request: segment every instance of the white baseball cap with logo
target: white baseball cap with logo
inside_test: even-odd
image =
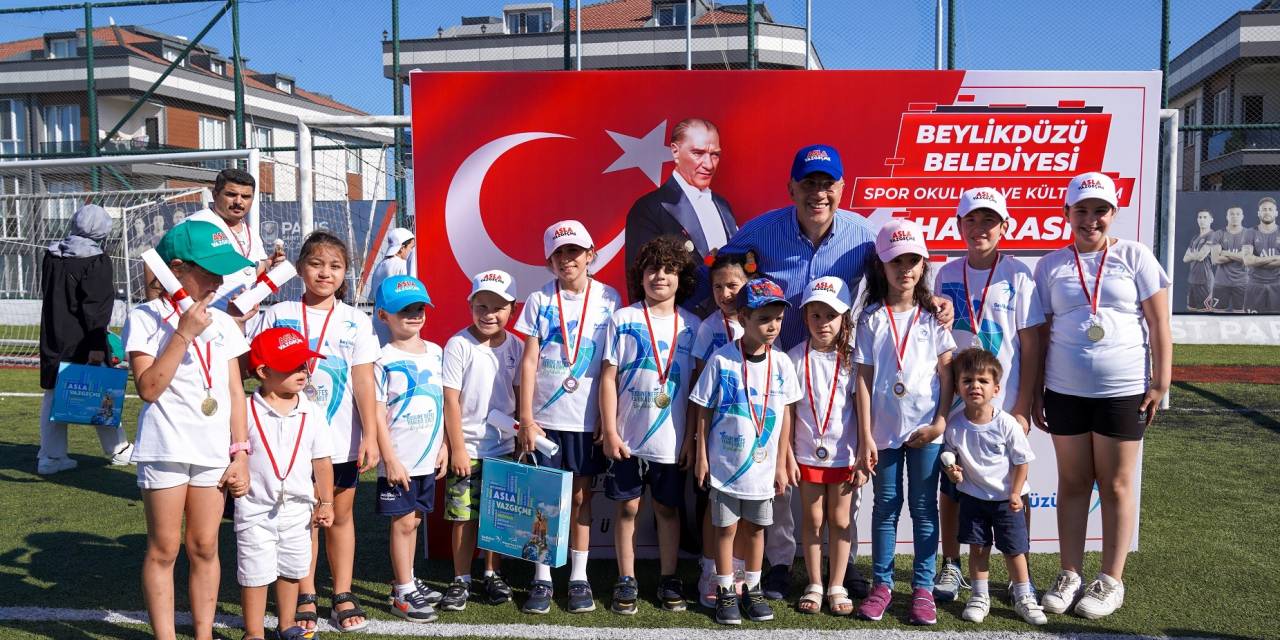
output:
[[[413,232],[405,228],[397,227],[388,232],[385,242],[384,257],[389,257],[399,252],[406,242],[415,238]]]
[[[574,245],[589,249],[594,248],[593,240],[583,224],[576,220],[563,220],[553,224],[546,229],[543,236],[544,256],[548,259],[560,246]]]
[[[962,218],[973,211],[981,209],[989,210],[999,215],[1002,220],[1009,220],[1011,216],[1008,211],[1005,196],[996,189],[989,187],[979,187],[964,191],[960,197],[956,212],[957,218]]]
[[[843,314],[852,307],[852,295],[845,281],[837,276],[824,276],[814,280],[807,286],[801,307],[813,302],[822,302],[828,305],[838,314]]]
[[[485,291],[494,293],[509,302],[514,302],[516,298],[515,293],[516,287],[513,276],[504,271],[495,269],[483,272],[472,278],[472,288],[468,298],[468,302],[480,292]]]
[[[1065,205],[1071,207],[1083,200],[1093,198],[1100,199],[1108,203],[1113,207],[1118,207],[1118,200],[1114,180],[1103,173],[1091,172],[1076,176],[1069,183],[1066,194]]]

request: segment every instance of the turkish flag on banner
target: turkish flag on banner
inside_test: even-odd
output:
[[[627,213],[637,198],[661,186],[674,166],[668,143],[671,130],[681,119],[700,116],[718,125],[723,153],[711,190],[729,200],[739,224],[767,210],[790,204],[787,187],[792,156],[802,145],[828,143],[841,151],[847,175],[884,175],[884,159],[893,155],[900,117],[910,103],[951,103],[965,73],[926,71],[793,72],[777,71],[591,71],[577,72],[413,73],[411,79],[415,203],[421,275],[436,304],[427,326],[428,337],[441,342],[471,321],[465,299],[470,290],[469,277],[485,269],[502,268],[514,274],[522,298],[551,279],[542,254],[542,233],[549,224],[568,217],[583,221],[600,251],[592,270],[623,293],[622,234]]]

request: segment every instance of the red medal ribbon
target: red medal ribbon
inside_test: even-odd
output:
[[[899,372],[901,372],[903,367],[903,359],[911,330],[921,314],[921,308],[918,304],[915,309],[915,313],[904,332],[900,340],[894,316],[886,300],[882,304],[888,318],[892,333],[894,342],[894,351]]]
[[[992,265],[982,291],[981,297],[977,308],[972,308],[972,300],[970,293],[967,275],[968,267],[968,263],[967,258],[962,266],[962,278],[964,290],[965,302],[971,314],[971,322],[974,334],[978,336],[981,316],[985,308],[985,299],[995,271],[1000,261],[1001,255],[997,251],[995,261]]]
[[[337,305],[336,299],[327,313],[320,333],[315,351],[320,352],[324,345],[324,336],[327,331],[327,327],[330,319]],[[303,331],[304,336],[308,342],[308,348],[310,339],[309,334],[307,317],[308,313],[308,308],[304,301],[300,301]],[[317,364],[317,359],[310,358],[307,365],[309,375],[313,373]]]
[[[810,356],[811,348],[806,348],[804,361],[806,388],[809,404],[814,417],[815,429],[820,440],[828,430],[834,401],[837,391],[838,381],[841,365],[841,355],[837,349],[836,356],[835,369],[828,404],[824,418],[819,420],[814,399],[812,382],[810,374]]]
[[[653,331],[647,304],[642,302],[642,307],[652,349],[654,353],[655,363],[660,383],[665,391],[666,383],[676,352],[679,330],[679,314],[678,310],[673,313],[673,332],[665,367],[659,358],[659,351],[655,335]]]
[[[282,482],[285,480],[293,468],[299,448],[305,425],[307,414],[303,413],[288,467],[283,476],[279,472],[278,467],[268,441],[263,430],[256,408],[257,401],[249,403],[255,424],[264,448],[267,454],[274,473],[278,480]]]
[[[588,283],[582,301],[582,310],[572,359],[569,359],[568,346],[567,341],[564,345],[564,358],[569,360],[568,364],[571,368],[576,362],[579,352],[584,328],[592,282],[588,277]],[[565,324],[560,285],[557,278],[556,285],[556,299],[560,329],[562,338],[567,340],[567,328]]]
[[[1101,288],[1101,282],[1103,278],[1103,271],[1109,250],[1110,244],[1109,239],[1104,243],[1104,247],[1096,276],[1094,291],[1090,292],[1084,278],[1084,272],[1078,249],[1073,243],[1071,246],[1074,255],[1077,272],[1082,289],[1087,298],[1090,302],[1092,315],[1096,316]]]
[[[748,375],[748,362],[741,340],[739,340],[740,352],[742,356],[742,379],[748,407],[757,436],[756,440],[758,445],[759,439],[763,432],[764,424],[767,417],[767,404],[771,393],[772,373],[771,360],[772,348],[767,348],[766,355],[766,366],[767,370],[765,390],[762,403],[762,410],[759,417],[757,417],[750,395],[750,387]]]
[[[193,342],[187,347],[195,346],[195,354],[204,375],[206,391],[211,393],[212,384],[211,375],[211,343],[206,340],[206,352],[204,356],[201,356],[199,346]],[[173,309],[174,313],[166,316],[166,320],[176,314],[180,314],[179,308],[174,298],[166,296],[165,298],[169,303]]]

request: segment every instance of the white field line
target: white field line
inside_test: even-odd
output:
[[[384,635],[451,638],[459,636],[540,640],[551,638],[558,640],[673,640],[677,639],[702,640],[847,640],[852,633],[863,640],[1167,640],[1168,636],[1091,633],[1050,633],[1030,631],[945,631],[875,630],[858,626],[840,630],[789,629],[748,623],[747,627],[736,629],[602,627],[532,624],[469,624],[443,623],[417,624],[404,621],[371,620],[365,632]],[[56,622],[104,622],[112,624],[143,625],[147,620],[145,612],[33,607],[0,607],[0,621]],[[240,617],[219,614],[214,625],[221,628],[240,628]],[[176,617],[178,625],[190,625],[190,613],[179,612]],[[319,631],[337,632],[326,620],[320,620]],[[275,618],[268,618],[266,628],[274,628]],[[1180,636],[1177,640],[1200,640]]]

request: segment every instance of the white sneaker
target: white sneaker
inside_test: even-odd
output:
[[[42,475],[50,475],[77,468],[78,464],[75,460],[68,457],[62,457],[58,458],[39,458],[37,464],[37,474]]]
[[[1059,614],[1064,613],[1073,606],[1080,597],[1082,589],[1082,582],[1080,576],[1073,571],[1061,570],[1053,583],[1041,598],[1041,604],[1044,610],[1050,613]]]
[[[1085,590],[1083,595],[1075,607],[1074,612],[1084,618],[1093,620],[1108,616],[1123,605],[1124,593],[1124,585],[1118,581],[1109,581],[1102,578],[1098,578],[1091,582]]]
[[[989,594],[983,593],[972,593],[962,612],[961,618],[966,621],[976,623],[980,623],[984,621],[990,610],[990,599]]]
[[[1030,624],[1038,626],[1047,624],[1048,620],[1044,613],[1043,607],[1036,603],[1035,597],[1033,593],[1028,593],[1016,598],[1015,599],[1014,608],[1018,615],[1025,621]]]
[[[126,442],[121,449],[114,453],[110,461],[110,465],[115,466],[127,466],[132,464],[130,459],[134,449],[132,443]]]

